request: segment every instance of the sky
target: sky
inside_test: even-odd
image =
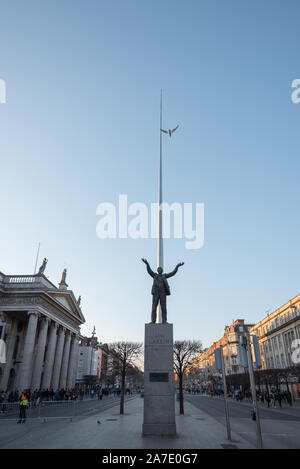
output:
[[[105,201],[118,205],[119,194],[127,194],[128,202],[156,203],[159,145],[159,99],[163,88],[163,126],[167,129],[180,125],[173,137],[163,136],[163,194],[165,202],[204,203],[204,246],[197,250],[185,249],[185,239],[164,239],[164,271],[171,271],[180,260],[186,262],[176,276],[170,279],[171,295],[168,299],[168,321],[174,323],[174,339],[196,339],[206,348],[222,336],[226,325],[239,318],[253,324],[300,292],[299,255],[299,137],[300,104],[291,102],[292,81],[300,77],[299,50],[299,2],[271,0],[190,0],[185,1],[103,0],[21,1],[0,2],[0,78],[6,82],[6,104],[0,104],[0,271],[6,274],[33,274],[37,250],[40,242],[39,266],[47,256],[46,276],[57,286],[63,270],[67,268],[67,283],[77,297],[82,295],[82,309],[86,322],[80,330],[90,336],[94,325],[100,342],[120,340],[143,341],[145,322],[151,321],[151,280],[140,258],[147,258],[152,268],[156,269],[156,239],[98,239],[96,207]]]

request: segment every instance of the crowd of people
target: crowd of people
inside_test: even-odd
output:
[[[257,398],[258,402],[265,403],[269,407],[282,407],[282,403],[292,406],[293,404],[293,400],[291,392],[286,390],[284,391],[274,390],[269,391],[257,391]],[[219,397],[223,396],[223,391],[218,389],[200,390],[197,388],[193,388],[189,387],[184,390],[191,394],[207,394],[213,397]],[[232,392],[228,392],[228,396],[238,401],[247,400],[252,401],[252,395],[250,390],[241,391],[237,389]]]
[[[117,388],[96,386],[92,387],[84,386],[86,387],[78,387],[71,389],[56,389],[55,391],[52,389],[41,390],[35,389],[34,391],[26,390],[19,392],[18,390],[9,392],[5,391],[0,391],[0,413],[5,414],[10,403],[19,403],[19,418],[18,423],[25,423],[26,419],[26,410],[30,406],[36,407],[43,401],[62,401],[77,400],[79,401],[88,398],[102,400],[103,395],[108,396],[119,396],[121,393],[121,389]],[[128,388],[125,391],[126,396],[132,394],[132,390]]]
[[[256,394],[258,402],[266,403],[268,407],[272,407],[276,408],[276,406],[281,407],[283,402],[284,402],[292,407],[293,400],[290,391],[285,391],[273,390],[271,392],[265,391],[263,392],[258,390]],[[234,396],[237,401],[241,400],[245,397],[250,400],[253,399],[249,390],[247,395],[243,394],[240,390],[234,390]]]

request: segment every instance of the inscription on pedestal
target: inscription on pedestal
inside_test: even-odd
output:
[[[167,373],[155,373],[151,372],[153,373],[149,373],[149,380],[152,382],[168,382],[169,380],[169,374]]]
[[[164,334],[157,334],[154,336],[149,338],[148,341],[147,345],[168,345],[172,344],[172,339],[167,338]]]

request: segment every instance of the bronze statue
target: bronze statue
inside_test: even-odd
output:
[[[154,279],[151,293],[153,294],[152,310],[151,319],[152,323],[156,323],[156,310],[159,303],[161,307],[162,313],[162,322],[166,324],[167,320],[166,296],[170,295],[170,289],[168,284],[167,279],[173,276],[177,273],[179,267],[185,264],[182,262],[178,264],[173,271],[167,274],[163,274],[163,270],[160,266],[157,269],[158,274],[152,271],[148,262],[145,258],[141,260],[146,264],[148,274]]]
[[[39,275],[45,274],[44,273],[46,267],[46,263],[47,265],[48,259],[46,258],[44,258],[43,262],[39,269],[38,274]]]

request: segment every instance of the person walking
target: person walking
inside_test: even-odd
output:
[[[19,419],[17,423],[25,423],[26,417],[26,410],[28,406],[28,399],[26,394],[24,392],[21,396],[19,404]]]
[[[272,401],[273,407],[276,408],[276,396],[275,392],[272,392],[272,395],[270,396]]]
[[[287,402],[288,402],[291,407],[292,405],[292,396],[289,390],[287,393]]]
[[[270,406],[270,396],[268,392],[266,392],[265,395],[265,399],[268,405],[268,409]]]
[[[7,404],[8,402],[8,393],[4,391],[3,390],[1,397],[2,410],[1,408],[2,413],[5,413]]]
[[[279,391],[277,394],[277,400],[279,404],[280,408],[282,408],[282,401],[281,394]]]

